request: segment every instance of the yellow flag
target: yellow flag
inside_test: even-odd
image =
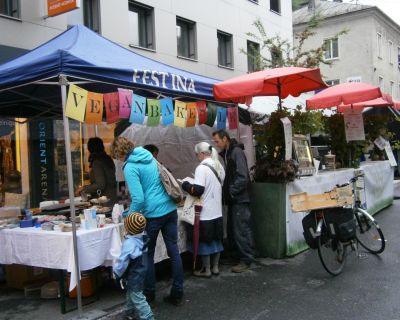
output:
[[[186,103],[181,101],[176,100],[175,102],[174,119],[174,125],[177,127],[185,128],[186,126]]]
[[[86,108],[88,91],[85,90],[75,85],[71,84],[69,87],[69,90],[66,104],[66,108],[65,113],[67,117],[83,122],[84,120],[85,112]]]

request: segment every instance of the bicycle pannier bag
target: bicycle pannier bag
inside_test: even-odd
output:
[[[325,210],[325,220],[329,225],[332,224],[334,228],[334,235],[342,242],[346,242],[350,240],[355,238],[356,230],[356,221],[353,212],[352,208],[330,208]]]
[[[156,160],[157,164],[159,173],[161,181],[162,182],[167,193],[174,201],[176,203],[180,203],[183,199],[183,193],[181,188],[178,182],[168,170],[168,169],[163,166],[162,164],[157,161]]]
[[[315,249],[319,246],[318,245],[315,233],[316,231],[316,224],[315,217],[313,212],[312,210],[309,214],[302,219],[303,231],[304,238],[307,244],[310,248]]]

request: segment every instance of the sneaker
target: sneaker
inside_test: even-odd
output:
[[[245,262],[241,262],[238,264],[233,267],[232,267],[231,271],[234,273],[241,273],[249,270],[251,265],[252,264],[243,263]]]
[[[211,278],[212,274],[210,270],[208,270],[208,271],[204,268],[201,269],[193,272],[194,277],[195,276],[198,277]]]
[[[174,297],[170,295],[166,296],[165,296],[163,300],[164,300],[164,302],[171,304],[175,306],[181,306],[183,303],[183,297],[177,298],[179,297]]]

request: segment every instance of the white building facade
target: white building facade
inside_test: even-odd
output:
[[[315,6],[304,7],[294,12],[293,17],[294,33],[300,32],[306,27],[306,23],[315,13],[319,13],[323,19],[316,31],[316,35],[308,39],[304,45],[305,50],[318,47],[324,42],[326,46],[325,59],[333,62],[332,66],[322,65],[320,67],[325,81],[329,84],[334,84],[353,81],[369,83],[375,85],[380,86],[383,91],[390,94],[396,99],[400,99],[400,27],[377,7],[344,3],[333,1],[323,1],[315,0]],[[345,34],[335,38],[336,34],[344,29],[349,31]]]
[[[47,17],[47,0],[0,0],[0,62],[16,56],[23,50],[29,50],[50,39],[65,30],[70,25],[80,23],[88,26],[105,37],[125,47],[151,58],[182,69],[217,79],[227,79],[247,72],[252,69],[251,62],[241,50],[247,51],[248,41],[258,42],[245,34],[248,32],[258,33],[252,23],[257,19],[261,20],[270,37],[278,34],[284,39],[292,39],[292,13],[290,0],[205,0],[201,1],[187,0],[80,0],[80,8],[54,17]]]

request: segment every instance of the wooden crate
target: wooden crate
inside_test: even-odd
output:
[[[289,195],[289,199],[291,203],[292,212],[302,212],[317,209],[329,208],[334,207],[340,207],[353,204],[353,195],[352,188],[349,184],[349,186],[339,188],[337,187],[330,191],[322,194],[315,194],[311,195],[305,192]]]

